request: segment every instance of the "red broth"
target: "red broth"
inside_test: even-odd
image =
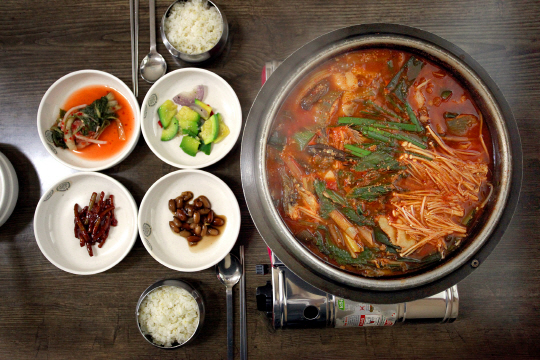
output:
[[[92,85],[78,90],[71,94],[64,105],[63,109],[67,110],[73,107],[84,104],[89,105],[95,100],[104,96],[111,91],[121,107],[117,112],[119,119],[123,125],[126,137],[126,140],[119,140],[117,126],[114,122],[105,129],[99,138],[99,140],[107,141],[107,144],[92,144],[82,149],[73,152],[83,158],[91,160],[104,160],[117,154],[123,150],[133,135],[135,128],[135,121],[133,111],[127,99],[119,92],[113,88],[102,85]]]
[[[326,62],[306,76],[287,97],[274,122],[267,147],[267,174],[272,198],[284,222],[295,237],[321,259],[347,271],[373,277],[397,275],[413,271],[444,259],[463,243],[490,196],[491,188],[491,138],[487,127],[469,92],[450,74],[433,63],[406,52],[383,49],[372,49],[348,53]]]

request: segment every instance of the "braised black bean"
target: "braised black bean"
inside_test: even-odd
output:
[[[199,209],[203,207],[203,202],[201,200],[197,199],[196,199],[193,204],[194,204],[195,208]]]
[[[217,236],[221,231],[211,226],[221,226],[225,223],[224,219],[216,215],[211,208],[211,204],[207,197],[202,195],[195,199],[193,193],[189,191],[185,191],[179,196],[174,199],[170,199],[168,204],[170,211],[174,213],[173,220],[168,223],[172,230],[187,239],[190,246],[196,245],[205,236]]]
[[[186,230],[191,230],[190,224],[186,223],[183,223],[181,227]]]
[[[182,195],[184,201],[188,201],[192,199],[194,195],[193,194],[191,191],[186,191],[181,194],[181,197]]]
[[[186,221],[187,219],[187,217],[184,210],[182,209],[177,209],[175,215],[177,217],[182,221]]]
[[[212,223],[214,218],[214,214],[213,210],[210,210],[210,211],[207,216],[205,221],[207,224],[211,224]]]
[[[188,236],[192,236],[192,233],[190,231],[186,230],[183,230],[179,232],[179,235],[185,238],[190,237]]]
[[[205,196],[199,196],[198,199],[203,202],[204,208],[209,208],[207,209],[211,208],[211,205],[207,197]]]
[[[170,227],[173,232],[178,233],[180,232],[180,230],[178,226],[177,227],[173,221],[170,221],[169,224]]]
[[[175,213],[176,209],[177,209],[176,202],[174,199],[170,199],[168,203],[169,210],[173,213]]]
[[[224,220],[218,217],[214,217],[213,222],[212,220],[212,225],[215,226],[222,226],[224,224]]]
[[[184,201],[182,197],[180,196],[175,199],[176,201],[176,207],[178,208],[182,208],[184,204]]]
[[[190,242],[197,242],[201,240],[203,238],[199,236],[190,236],[186,239]]]

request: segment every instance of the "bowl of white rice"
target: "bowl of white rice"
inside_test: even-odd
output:
[[[203,299],[198,291],[189,284],[183,281],[175,279],[160,280],[147,288],[142,294],[137,304],[136,313],[137,324],[141,333],[148,342],[157,347],[167,349],[173,349],[184,345],[193,340],[200,331],[203,325],[205,312]]]
[[[219,55],[225,47],[228,39],[228,24],[224,13],[220,10],[216,4],[208,0],[177,0],[169,6],[162,19],[161,26],[161,35],[164,45],[172,55],[184,61],[194,63],[202,62],[213,58]]]

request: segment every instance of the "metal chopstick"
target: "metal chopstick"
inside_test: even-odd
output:
[[[244,247],[242,244],[240,247],[240,259],[242,267],[242,275],[240,281],[240,360],[247,360],[247,340],[246,317],[246,302],[245,296],[246,292],[245,285],[245,281],[246,276],[245,271],[245,264]]]
[[[139,0],[130,0],[130,15],[131,37],[131,46],[132,68],[132,76],[133,92],[136,97],[138,96],[138,35],[139,29],[138,16]]]

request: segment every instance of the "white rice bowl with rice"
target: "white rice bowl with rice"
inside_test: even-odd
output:
[[[141,330],[144,335],[152,335],[152,340],[155,344],[167,347],[171,347],[173,343],[182,344],[191,338],[199,324],[199,308],[195,299],[187,290],[173,286],[162,286],[148,293],[140,306],[138,318]]]
[[[172,8],[169,15],[165,21],[164,28],[167,39],[172,46],[182,53],[193,55],[202,53],[211,49],[214,45],[218,43],[223,31],[223,23],[221,15],[214,6],[209,6],[206,0],[191,0],[184,2],[177,2]]]

